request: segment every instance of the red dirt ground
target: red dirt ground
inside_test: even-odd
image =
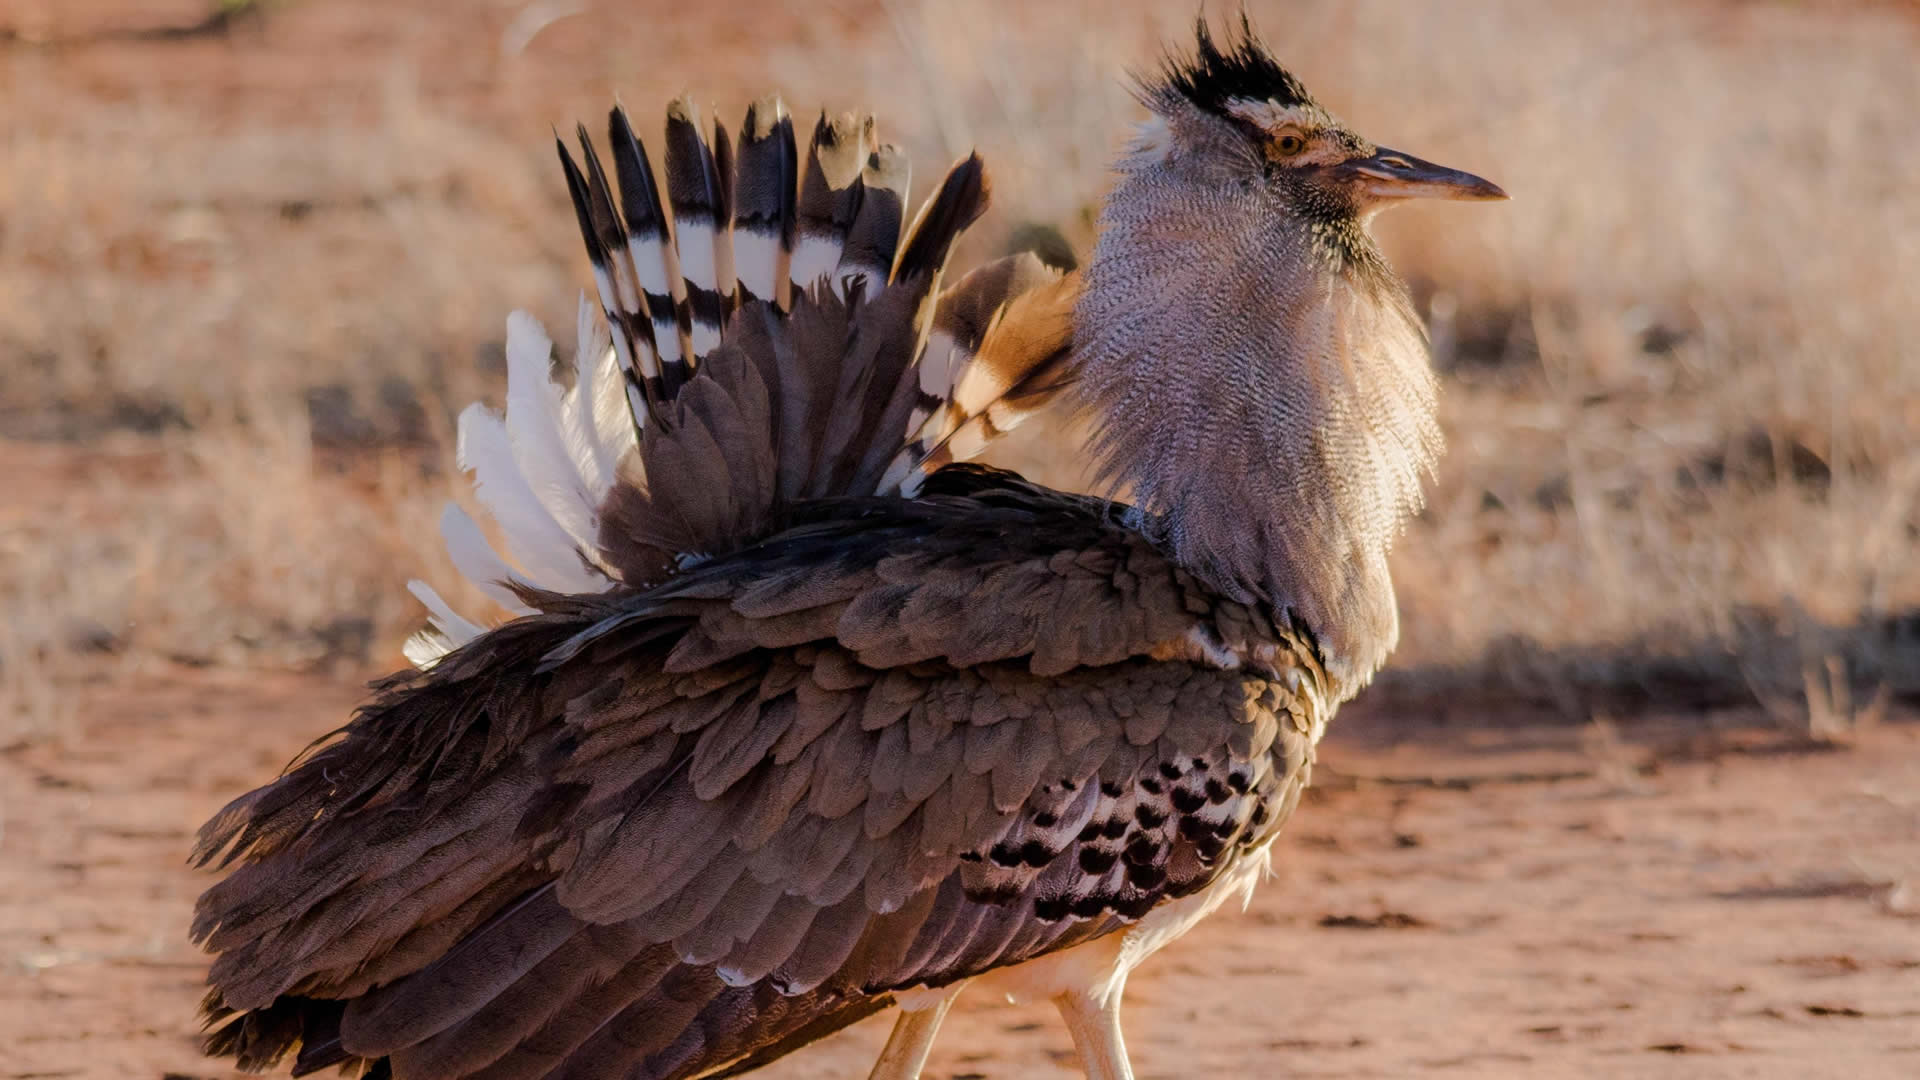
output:
[[[1475,728],[1354,712],[1323,747],[1320,791],[1301,809],[1249,911],[1223,914],[1146,965],[1129,990],[1127,1021],[1140,1076],[1477,1076],[1897,1077],[1920,1072],[1920,727],[1883,723],[1846,751],[1784,750],[1707,718],[1627,724],[1623,740],[1600,741],[1564,725]],[[193,829],[225,800],[268,778],[310,739],[340,722],[359,694],[351,680],[177,669],[96,690],[72,731],[0,752],[0,1079],[229,1076],[195,1052],[194,1014],[204,963],[184,938],[193,896],[210,880],[184,865]],[[983,996],[963,999],[933,1056],[929,1078],[1071,1077],[1065,1033],[1045,1009],[1013,1008]],[[763,1074],[789,1080],[863,1075],[886,1030],[880,1019],[803,1052]]]

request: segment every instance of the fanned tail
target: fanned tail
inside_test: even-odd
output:
[[[957,238],[984,210],[989,194],[984,168],[974,155],[955,165],[907,224],[908,159],[897,147],[878,143],[869,114],[820,115],[802,158],[790,115],[776,96],[749,107],[736,146],[726,130],[683,97],[667,107],[661,173],[621,107],[609,113],[610,176],[584,127],[578,133],[579,158],[563,143],[557,150],[593,273],[603,325],[583,297],[572,378],[552,375],[551,342],[531,317],[516,313],[508,325],[509,389],[505,418],[475,405],[460,418],[460,459],[503,542],[503,556],[466,512],[450,506],[441,529],[457,569],[509,614],[525,614],[536,595],[647,587],[691,561],[749,542],[788,504],[828,496],[914,493],[924,472],[969,456],[1045,402],[1062,380],[1076,284],[1024,255],[989,264],[942,291],[946,263]],[[407,644],[408,658],[424,667],[482,632],[484,623],[458,613],[427,585],[413,584],[431,624]]]

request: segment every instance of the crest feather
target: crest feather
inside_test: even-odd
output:
[[[1243,12],[1237,34],[1230,28],[1223,47],[1215,41],[1204,15],[1196,21],[1196,51],[1192,56],[1168,55],[1158,79],[1146,81],[1144,96],[1151,103],[1170,104],[1182,100],[1207,112],[1229,119],[1228,103],[1237,100],[1271,101],[1284,106],[1317,105],[1300,80],[1278,64]]]

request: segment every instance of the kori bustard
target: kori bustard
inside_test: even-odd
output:
[[[455,564],[514,617],[487,629],[415,585],[433,620],[368,706],[274,782],[236,800],[203,828],[197,858],[233,868],[200,899],[194,933],[212,953],[209,1050],[261,1069],[292,1055],[296,1075],[340,1064],[377,1077],[706,1077],[743,1073],[893,1004],[903,1009],[873,1077],[917,1077],[946,1008],[967,984],[1056,1002],[1090,1079],[1130,1077],[1117,1011],[1130,969],[1258,879],[1302,791],[1328,718],[1378,670],[1399,633],[1386,556],[1441,445],[1422,325],[1366,228],[1373,212],[1405,198],[1501,199],[1494,184],[1367,142],[1321,108],[1244,25],[1222,42],[1207,33],[1138,88],[1149,115],[1121,157],[1089,266],[1065,277],[1023,254],[949,278],[946,255],[988,198],[978,158],[957,164],[909,220],[906,162],[861,119],[821,120],[803,155],[777,99],[754,105],[736,143],[683,100],[668,109],[661,176],[620,110],[611,115],[609,175],[583,129],[580,161],[560,150],[601,303],[583,302],[571,372],[552,375],[550,339],[525,315],[509,319],[507,412],[463,415],[459,453],[507,546],[504,558],[457,508],[442,523]],[[1100,476],[1131,501],[1067,494],[963,461],[1025,416],[1054,405],[1088,416]]]

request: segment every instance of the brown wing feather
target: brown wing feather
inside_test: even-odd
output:
[[[214,982],[234,1016],[216,1039],[229,1048],[244,1029],[254,1063],[302,1044],[302,1067],[388,1057],[396,1075],[533,1077],[599,1073],[615,1060],[637,1077],[688,1077],[812,1038],[869,1012],[897,989],[950,982],[1115,931],[1165,899],[1200,889],[1244,849],[1263,840],[1306,773],[1312,670],[1289,661],[1299,692],[1277,676],[1152,660],[1197,632],[1289,640],[1261,614],[1220,602],[1096,501],[1058,495],[985,470],[948,470],[916,501],[868,498],[800,505],[773,538],[639,595],[546,599],[548,608],[399,683],[296,770],[217,817],[203,837],[203,857],[239,840],[240,872],[202,898],[196,931],[223,951]],[[433,949],[408,945],[414,935],[451,921]]]

